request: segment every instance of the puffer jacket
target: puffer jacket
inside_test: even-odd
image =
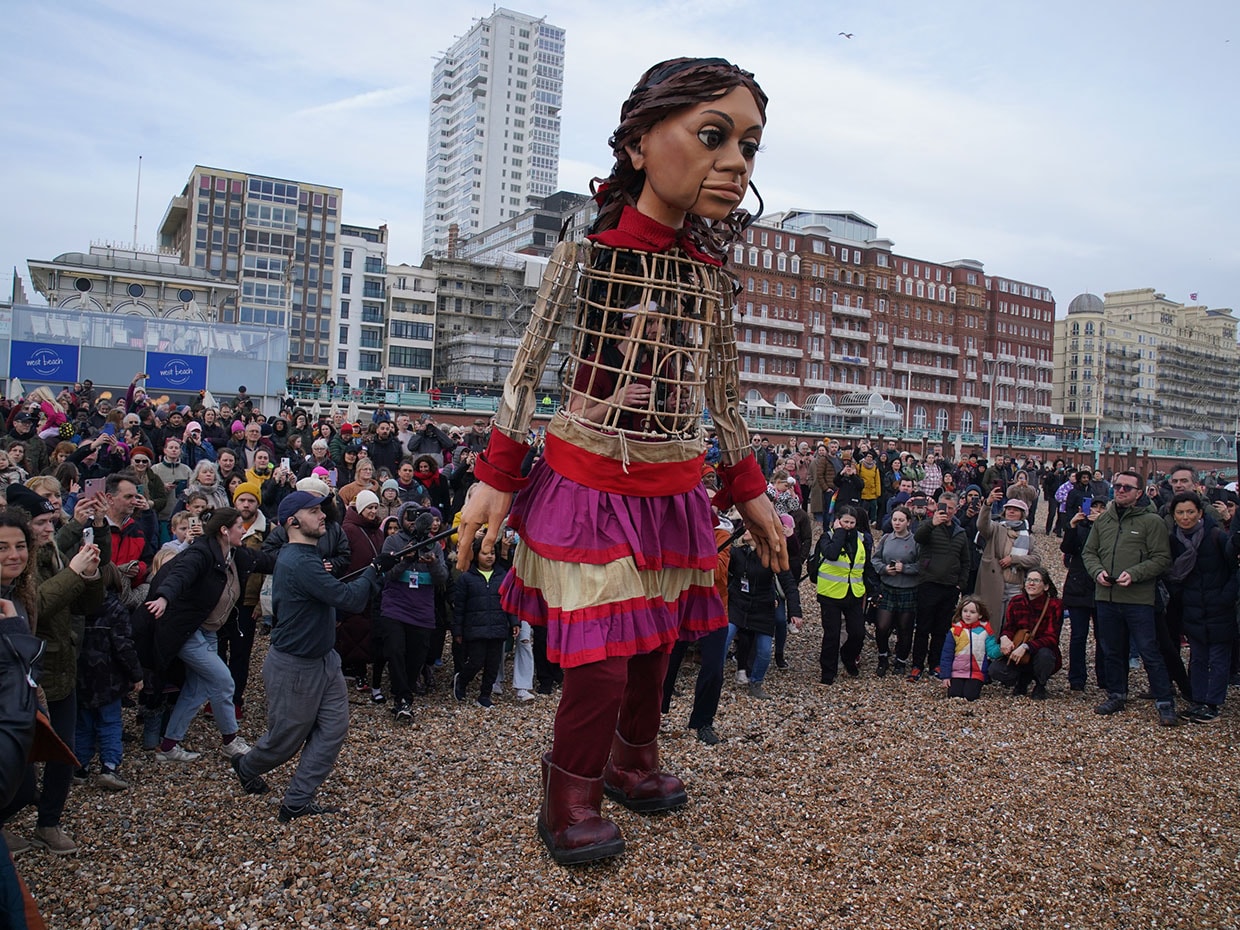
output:
[[[1142,498],[1138,504],[1120,510],[1113,501],[1095,521],[1082,554],[1083,561],[1091,578],[1096,579],[1104,571],[1115,578],[1127,570],[1133,583],[1127,586],[1095,584],[1095,602],[1154,606],[1157,580],[1171,565],[1170,545],[1165,525],[1149,498]]]
[[[802,617],[798,588],[791,571],[775,573],[763,565],[755,549],[749,546],[737,545],[732,548],[728,572],[728,588],[727,605],[729,622],[739,628],[761,635],[775,635],[775,611],[777,594],[775,582],[777,576],[785,596],[788,617]]]
[[[1185,633],[1190,639],[1210,644],[1232,642],[1237,636],[1236,607],[1238,587],[1235,536],[1230,538],[1218,527],[1205,526],[1200,530],[1207,535],[1198,549],[1196,563],[1185,579],[1178,582],[1166,581],[1170,596],[1167,607],[1169,621],[1180,620]],[[1184,544],[1173,535],[1169,540],[1172,561],[1184,552]]]
[[[497,565],[492,571],[489,579],[483,576],[475,564],[470,569],[459,576],[456,580],[454,591],[454,609],[452,621],[452,632],[454,637],[461,637],[466,641],[506,639],[519,621],[515,616],[504,611],[500,605],[499,589],[506,572]]]
[[[105,593],[101,610],[87,618],[78,666],[78,707],[101,708],[129,692],[133,683],[143,679],[143,671],[133,639],[130,610],[113,591]]]

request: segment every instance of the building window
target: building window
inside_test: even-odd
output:
[[[345,294],[351,293],[351,275],[342,275],[342,279],[341,292]]]

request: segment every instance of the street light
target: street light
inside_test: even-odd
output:
[[[994,386],[993,374],[996,362],[994,358],[986,359],[983,355],[983,363],[988,389],[988,414],[986,424],[985,442],[984,446],[985,456],[988,461],[991,457],[991,440],[994,422]]]

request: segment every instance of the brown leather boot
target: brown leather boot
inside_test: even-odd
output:
[[[631,745],[617,732],[614,736],[610,759],[604,771],[603,780],[604,791],[608,798],[638,813],[648,813],[671,810],[684,806],[688,800],[683,783],[679,778],[659,770],[657,738],[643,745]]]
[[[603,778],[586,778],[574,775],[552,763],[548,752],[542,756],[542,774],[543,796],[537,823],[539,834],[555,861],[562,865],[582,864],[620,855],[624,852],[625,844],[618,827],[600,814],[603,792]]]

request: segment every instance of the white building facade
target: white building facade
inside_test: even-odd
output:
[[[424,208],[423,251],[438,255],[447,252],[450,226],[463,238],[499,224],[538,204],[557,189],[565,31],[540,19],[499,7],[490,17],[475,21],[469,31],[433,63]]]
[[[429,391],[432,387],[436,314],[436,272],[432,269],[403,264],[388,266],[387,341],[384,374],[386,389],[392,391]]]
[[[331,356],[335,382],[355,386],[367,386],[382,380],[386,319],[387,226],[375,228],[343,224],[338,241],[339,256],[335,291],[338,296],[336,310],[332,323]]]

